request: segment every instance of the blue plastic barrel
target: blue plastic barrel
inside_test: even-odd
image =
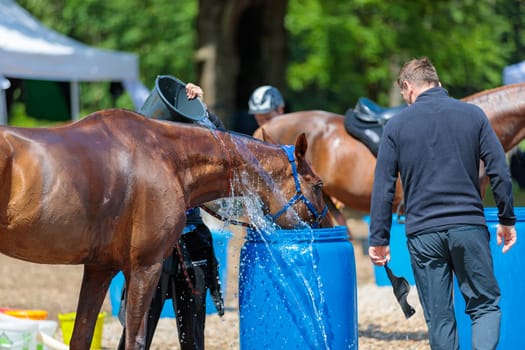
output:
[[[223,297],[225,298],[227,286],[227,271],[228,243],[233,233],[226,231],[211,231],[216,257],[219,263],[219,277],[221,282]],[[123,273],[119,272],[112,280],[109,289],[111,307],[113,316],[118,316],[121,300],[122,291],[124,287],[125,279]],[[160,317],[169,317],[174,318],[175,314],[172,303],[171,301],[165,301]],[[208,290],[206,301],[206,314],[212,314],[217,312],[209,292]]]
[[[214,247],[215,254],[219,264],[219,277],[221,284],[221,288],[224,301],[226,297],[227,282],[228,250],[228,243],[232,236],[231,232],[223,230],[219,231],[212,231],[212,236]],[[206,314],[212,314],[217,313],[217,311],[212,298],[208,289],[207,293],[206,304]]]
[[[411,266],[410,257],[407,245],[407,241],[405,229],[404,216],[394,214],[392,217],[392,222],[390,234],[390,241],[391,259],[388,264],[395,275],[405,277],[411,285],[415,285],[415,280]],[[373,265],[375,279],[377,286],[391,286],[391,283],[383,267],[379,266]],[[368,224],[370,224],[370,219],[369,215],[362,218]]]
[[[306,349],[358,349],[357,295],[354,250],[348,238],[347,227],[340,226],[335,228],[294,230],[281,230],[269,233],[249,229],[240,254],[239,289],[240,339],[240,348],[245,350]]]
[[[525,335],[523,323],[523,315],[525,315],[525,281],[522,276],[525,270],[525,243],[519,233],[525,232],[525,207],[515,208],[515,214],[517,219],[516,228],[518,235],[517,243],[505,254],[501,253],[502,246],[497,246],[496,235],[496,228],[498,223],[497,208],[485,208],[486,221],[491,235],[490,244],[495,274],[500,287],[501,293],[500,305],[502,312],[500,339],[497,349],[503,350],[514,349],[525,349]],[[455,282],[454,300],[459,339],[461,349],[471,349],[471,320],[465,313],[465,302]]]

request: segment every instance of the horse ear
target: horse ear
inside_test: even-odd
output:
[[[262,140],[269,143],[276,144],[277,144],[271,137],[264,128],[261,128],[260,130],[262,134]]]
[[[297,158],[304,158],[306,154],[307,147],[308,145],[306,136],[304,132],[297,137],[295,147],[295,154]]]

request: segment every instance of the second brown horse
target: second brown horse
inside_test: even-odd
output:
[[[314,169],[324,182],[324,190],[326,194],[337,199],[350,208],[364,212],[369,212],[376,159],[370,150],[362,143],[347,133],[344,126],[344,116],[324,111],[302,111],[283,115],[271,120],[262,127],[255,131],[254,136],[261,137],[261,132],[263,128],[275,142],[283,144],[291,143],[301,133],[306,133],[309,145],[307,156]],[[525,138],[525,83],[504,86],[484,91],[465,98],[463,100],[477,105],[484,110],[505,151],[509,151]],[[398,181],[394,203],[394,209],[398,206],[403,197],[401,185]],[[486,177],[481,177],[481,190],[483,195],[487,184]]]

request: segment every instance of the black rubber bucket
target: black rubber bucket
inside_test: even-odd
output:
[[[155,86],[143,105],[139,111],[141,114],[154,119],[168,120],[173,121],[190,123],[203,120],[206,116],[206,108],[202,101],[198,98],[189,100],[186,95],[185,86],[186,84],[174,77],[166,75],[162,75],[156,77]]]

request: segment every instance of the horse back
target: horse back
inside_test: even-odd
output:
[[[525,138],[525,83],[511,84],[479,92],[470,96],[463,98],[463,101],[474,104],[481,108],[485,113],[491,125],[499,139],[505,151],[509,151]]]
[[[314,137],[318,137],[328,129],[333,130],[332,126],[338,123],[343,117],[340,115],[324,111],[313,110],[311,111],[305,111],[283,114],[272,119],[259,128],[254,133],[255,137],[263,139],[262,128],[269,135],[274,143],[283,144],[293,144],[298,136],[302,133],[306,134],[308,140],[308,144],[311,145]]]
[[[123,248],[131,245],[133,231],[139,230],[134,221],[140,221],[140,230],[162,232],[176,224],[173,213],[168,212],[169,205],[176,197],[180,188],[162,157],[155,125],[150,125],[145,118],[132,112],[121,110],[109,110],[93,114],[74,124],[55,128],[19,128],[4,126],[0,128],[0,252],[29,261],[45,263],[77,263],[98,262],[110,264],[126,257],[115,253],[130,254]]]

